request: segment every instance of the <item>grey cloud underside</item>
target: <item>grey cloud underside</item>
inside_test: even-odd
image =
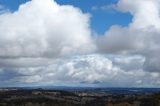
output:
[[[38,85],[45,84],[43,85],[63,84],[67,83],[68,84],[95,84],[101,86],[118,86],[159,87],[160,83],[160,41],[159,43],[160,37],[160,8],[158,4],[160,4],[160,0],[144,0],[132,2],[132,0],[121,0],[114,6],[118,11],[125,12],[130,12],[133,16],[132,22],[128,26],[124,27],[118,25],[114,25],[102,36],[93,37],[90,27],[90,15],[84,13],[79,9],[69,5],[60,5],[51,0],[32,0],[20,6],[18,10],[12,13],[8,11],[1,14],[0,11],[0,80],[1,86],[31,85]]]
[[[18,84],[29,84],[46,83],[50,85],[54,85],[58,83],[68,83],[68,82],[72,84],[82,83],[89,84],[97,84],[100,86],[131,86],[129,87],[136,86],[140,86],[138,87],[147,86],[158,86],[160,83],[160,73],[156,72],[146,72],[143,70],[141,68],[144,62],[144,57],[135,55],[136,56],[115,56],[114,60],[112,55],[107,57],[103,55],[84,55],[82,56],[76,56],[71,58],[59,59],[54,62],[50,63],[49,65],[36,67],[20,68],[15,68],[1,69],[0,73],[5,76],[7,77],[2,78],[0,82],[2,82],[6,80],[10,80],[14,82],[18,82]],[[132,66],[131,62],[132,63],[134,63],[135,67],[133,68],[128,68],[128,66]],[[6,84],[9,82],[5,82]],[[125,80],[128,79],[130,80]]]

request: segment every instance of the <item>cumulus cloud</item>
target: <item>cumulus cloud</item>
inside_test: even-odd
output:
[[[158,22],[160,21],[159,14],[159,5],[160,1],[158,0],[135,0],[133,4],[133,1],[129,0],[120,0],[117,5],[120,10],[124,12],[129,12],[134,16],[133,18],[133,22],[131,24],[132,27],[137,29],[142,28],[153,27],[157,29],[159,29],[160,28],[160,24]]]
[[[52,63],[58,58],[62,58],[67,56],[90,53],[96,49],[95,43],[94,45],[91,35],[90,22],[90,15],[82,12],[81,10],[70,5],[58,5],[55,1],[51,0],[33,0],[21,5],[20,5],[19,9],[14,12],[6,11],[0,14],[0,78],[1,86],[12,86],[12,84],[17,85],[22,82],[23,83],[31,83],[35,81],[37,82],[42,80],[43,81],[49,81],[47,78],[48,75],[53,74],[49,71],[52,68],[56,68],[60,67],[60,63],[58,66],[54,67],[49,66],[50,63]],[[57,76],[57,80],[63,76],[65,74],[58,71]],[[56,76],[55,78],[51,80],[51,81],[56,80]],[[55,73],[56,69],[52,72]],[[65,68],[62,69],[65,71]],[[1,5],[0,9],[2,9]]]
[[[128,12],[133,15],[133,18],[131,23],[126,27],[124,27],[116,25],[112,26],[105,34],[104,36],[100,37],[97,39],[97,43],[99,50],[100,51],[104,53],[109,53],[118,54],[116,53],[123,54],[135,54],[142,55],[146,58],[145,61],[143,69],[146,70],[151,71],[155,71],[160,72],[160,68],[158,64],[160,63],[160,56],[158,55],[160,51],[160,43],[158,42],[160,39],[160,29],[159,31],[160,26],[159,21],[160,23],[160,19],[159,15],[160,11],[159,7],[160,1],[158,0],[135,0],[134,2],[131,0],[119,0],[117,7],[120,11],[124,12]]]
[[[91,17],[87,14],[83,14],[81,10],[72,6],[67,5],[61,6],[59,5],[55,2],[51,0],[33,0],[21,5],[20,5],[19,9],[13,13],[9,12],[0,15],[0,56],[1,58],[34,57],[56,57],[74,54],[84,54],[92,51],[96,48],[92,41],[91,36],[91,32],[89,22],[89,17]]]
[[[140,66],[136,66],[136,68],[132,68],[128,69],[128,66],[130,66],[132,62],[135,65],[143,64],[144,60],[144,57],[138,56],[124,56],[126,57],[107,55],[109,56],[103,55],[84,55],[82,56],[76,56],[68,58],[59,59],[49,64],[50,65],[36,67],[24,68],[11,68],[12,71],[8,71],[11,69],[1,69],[1,74],[8,77],[2,77],[0,82],[2,82],[6,84],[6,86],[8,82],[3,82],[10,80],[13,84],[18,83],[19,85],[24,84],[45,84],[52,85],[65,83],[72,84],[90,84],[94,85],[95,84],[101,86],[128,86],[132,87],[139,86],[139,87],[146,86],[146,87],[153,86],[158,86],[160,82],[160,73],[155,72],[151,72],[153,73],[143,71]],[[9,84],[11,84],[10,81]]]
[[[15,86],[19,84],[18,82],[25,82],[40,81],[41,77],[37,73],[42,73],[43,70],[43,75],[48,74],[46,70],[47,66],[52,62],[56,60],[56,58],[62,58],[66,56],[90,53],[96,49],[95,43],[94,45],[91,35],[90,22],[90,15],[82,12],[81,10],[70,5],[58,5],[55,1],[51,0],[33,0],[25,3],[26,4],[21,4],[18,10],[13,12],[8,11],[4,11],[4,6],[0,6],[0,54],[0,74],[1,86],[5,86],[14,84]],[[44,68],[38,68],[43,66]]]

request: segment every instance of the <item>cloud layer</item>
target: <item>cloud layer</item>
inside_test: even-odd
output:
[[[53,85],[62,84],[66,84],[66,83],[74,85],[79,84],[79,85],[84,84],[88,85],[89,84],[101,86],[106,87],[104,86],[117,87],[115,86],[121,87],[128,86],[133,87],[137,86],[138,87],[150,86],[151,87],[157,87],[160,83],[160,73],[156,72],[151,72],[153,73],[143,71],[141,68],[143,66],[145,59],[144,57],[136,55],[132,56],[124,56],[118,55],[120,56],[106,55],[108,56],[102,55],[85,55],[81,56],[76,56],[69,58],[58,59],[51,63],[45,66],[22,68],[3,68],[0,72],[3,77],[1,77],[1,83],[9,86],[13,86],[12,84],[18,83],[20,87],[24,84],[34,84],[32,85],[45,84]]]
[[[87,85],[90,84],[101,86],[142,87],[159,87],[160,83],[160,55],[159,57],[160,49],[160,42],[159,44],[160,36],[160,13],[159,0],[135,0],[134,2],[131,0],[119,0],[117,4],[114,5],[117,10],[121,12],[128,12],[133,15],[132,23],[125,27],[118,25],[114,25],[102,36],[92,37],[92,29],[90,29],[90,15],[82,12],[81,10],[70,5],[60,5],[51,0],[33,0],[19,6],[18,10],[14,12],[5,11],[2,15],[0,11],[0,82],[0,86],[13,86],[38,85],[77,84],[75,83]]]

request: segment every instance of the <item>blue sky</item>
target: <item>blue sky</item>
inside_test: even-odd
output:
[[[111,26],[116,24],[117,25],[126,26],[131,22],[132,18],[132,16],[128,13],[124,13],[117,11],[114,9],[110,8],[106,9],[101,9],[104,7],[109,7],[109,6],[117,3],[117,0],[55,0],[58,4],[65,5],[72,5],[79,8],[84,12],[86,13],[90,13],[91,15],[91,26],[92,30],[100,35],[102,34],[110,28]],[[6,6],[4,7],[11,9],[9,10],[14,11],[18,9],[19,5],[28,1],[29,0],[15,0],[13,3],[13,0],[0,0],[0,4]],[[97,9],[95,10],[92,8],[96,7]]]

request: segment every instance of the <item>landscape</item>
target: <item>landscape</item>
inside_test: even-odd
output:
[[[0,89],[0,106],[160,106],[160,89],[156,88],[86,88],[66,87],[51,87],[47,89],[45,88],[6,88]]]
[[[0,0],[0,106],[160,106],[160,0]]]

